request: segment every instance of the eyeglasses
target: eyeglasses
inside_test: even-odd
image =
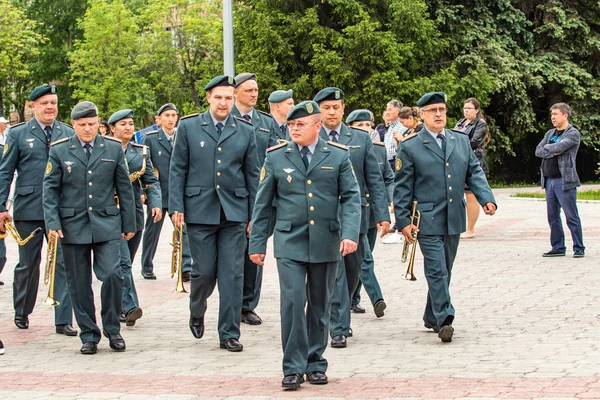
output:
[[[437,107],[439,108],[424,109],[420,110],[427,113],[436,114],[444,114],[447,112],[447,108],[443,107]]]
[[[307,126],[315,124],[316,122],[311,123],[297,122],[287,122],[286,124],[289,129],[291,130],[295,128],[299,129],[297,130],[301,130],[303,129]]]

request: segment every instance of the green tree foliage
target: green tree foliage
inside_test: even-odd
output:
[[[26,95],[26,91],[31,79],[31,65],[39,54],[38,44],[43,42],[43,36],[35,32],[36,23],[30,19],[26,17],[24,9],[8,0],[0,0],[0,117],[5,115],[5,108],[14,105],[22,119]]]

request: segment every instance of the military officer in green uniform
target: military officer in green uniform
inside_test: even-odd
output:
[[[268,100],[270,107],[270,113],[274,120],[277,127],[279,127],[280,132],[277,132],[277,139],[282,140],[290,140],[289,135],[289,131],[286,124],[286,119],[289,112],[294,106],[293,91],[292,89],[288,90],[278,90],[273,92],[269,95]]]
[[[143,312],[140,307],[132,273],[132,264],[142,238],[142,230],[144,226],[144,213],[142,201],[142,194],[144,189],[147,202],[149,218],[156,222],[160,221],[162,217],[162,205],[160,184],[153,171],[153,164],[149,157],[148,147],[132,142],[135,132],[134,123],[134,112],[130,109],[124,109],[114,113],[108,120],[109,128],[114,138],[121,141],[122,147],[129,170],[132,183],[136,210],[136,234],[130,240],[120,239],[120,262],[123,281],[123,308],[120,317],[120,322],[125,322],[127,326],[134,326],[137,320],[142,317]]]
[[[373,306],[375,314],[379,318],[383,317],[386,306],[381,288],[377,280],[372,252],[374,248],[377,234],[376,219],[374,212],[375,207],[369,207],[369,227],[366,236],[367,243],[364,246],[364,260],[361,266],[360,282],[352,297],[352,311],[362,313],[366,312],[364,308],[360,307],[360,291],[363,284]],[[389,163],[387,157],[384,143],[378,142],[374,143],[374,151],[383,177],[386,190],[386,206],[392,202],[394,179],[394,174]],[[346,123],[349,127],[362,130],[368,133],[372,130],[371,119],[371,114],[369,110],[359,109],[351,112],[346,119]]]
[[[27,122],[12,127],[6,141],[3,152],[4,156],[0,165],[0,230],[4,230],[4,219],[14,219],[14,223],[21,236],[25,237],[40,226],[46,232],[42,202],[42,190],[44,175],[44,170],[48,160],[50,142],[73,136],[74,132],[72,128],[56,120],[58,112],[58,99],[55,85],[43,85],[35,88],[29,97],[34,114],[34,118]],[[41,256],[43,241],[42,235],[37,235],[26,244],[19,247],[19,262],[14,270],[13,296],[15,315],[14,322],[19,329],[27,329],[29,325],[28,317],[34,309],[38,291]],[[70,298],[67,290],[62,250],[60,244],[57,248],[57,254],[54,297],[61,304],[54,308],[56,332],[70,336],[76,336],[77,332],[72,326],[73,312]],[[12,218],[7,211],[7,202],[15,171],[17,175],[14,196],[14,207]]]
[[[242,351],[243,347],[239,340],[243,285],[243,269],[246,246],[246,237],[249,233],[253,206],[258,184],[259,172],[253,126],[243,118],[236,118],[231,114],[234,98],[235,78],[227,76],[219,76],[212,79],[205,87],[209,108],[206,112],[182,118],[179,124],[177,140],[171,160],[169,188],[169,209],[174,223],[181,227],[186,222],[193,264],[190,299],[190,328],[194,336],[199,339],[204,335],[204,317],[207,307],[207,300],[218,283],[219,289],[219,314],[218,329],[221,348],[236,352]]]
[[[321,126],[319,105],[313,101],[305,101],[294,107],[288,115],[287,121],[293,143],[283,143],[270,149],[261,172],[261,181],[254,209],[254,221],[251,232],[249,253],[253,262],[263,266],[269,234],[268,226],[271,215],[273,198],[277,196],[278,206],[273,245],[279,274],[284,378],[281,385],[286,389],[297,389],[304,380],[304,373],[311,384],[326,384],[328,380],[326,373],[328,364],[323,355],[327,345],[331,301],[338,264],[341,258],[356,251],[360,228],[360,191],[350,164],[348,148],[318,137]]]
[[[407,136],[406,140],[399,145],[395,166],[394,210],[398,227],[408,242],[413,243],[412,232],[416,229],[411,220],[413,202],[417,202],[416,209],[421,213],[420,226],[418,230],[418,242],[424,257],[424,270],[429,290],[423,319],[426,327],[435,330],[442,342],[451,342],[454,332],[453,323],[455,311],[451,301],[449,288],[453,264],[456,256],[460,235],[466,229],[465,204],[463,197],[463,189],[466,182],[487,215],[493,215],[497,208],[495,200],[484,173],[470,146],[469,138],[461,132],[445,129],[446,121],[446,95],[441,92],[432,92],[424,95],[417,103],[425,129]]]
[[[83,344],[80,350],[82,354],[95,354],[101,337],[100,330],[96,323],[96,317],[92,287],[92,269],[102,284],[100,296],[101,300],[102,333],[108,338],[110,347],[116,351],[124,351],[126,346],[120,334],[119,314],[121,309],[123,282],[120,270],[120,239],[130,240],[136,231],[133,190],[120,140],[98,134],[99,120],[97,107],[88,100],[75,105],[71,113],[75,136],[54,142],[51,148],[43,186],[44,203],[43,207],[46,226],[52,235],[57,234],[63,246],[67,282],[77,322],[81,329],[80,338]],[[115,193],[118,197],[119,205],[115,204]]]
[[[240,73],[235,78],[236,85],[234,94],[235,102],[231,112],[234,117],[240,117],[251,123],[254,129],[254,136],[256,143],[256,147],[259,169],[263,164],[267,147],[277,144],[277,134],[279,130],[276,126],[272,116],[255,108],[258,98],[258,85],[256,79],[256,75],[251,73]],[[250,261],[245,251],[244,268],[244,288],[242,304],[242,312],[241,321],[251,325],[258,325],[262,323],[262,320],[255,311],[259,301],[262,282],[262,269]]]
[[[333,295],[331,317],[331,346],[335,348],[343,348],[347,346],[347,339],[350,335],[350,322],[351,298],[358,286],[361,272],[361,266],[364,260],[364,250],[367,245],[366,236],[369,226],[370,208],[374,208],[375,218],[377,222],[377,228],[382,230],[382,236],[389,232],[390,218],[386,201],[385,188],[383,180],[370,137],[366,132],[349,128],[343,123],[345,105],[344,100],[344,93],[340,88],[331,87],[320,90],[314,99],[321,109],[322,128],[320,132],[321,138],[342,144],[348,147],[351,162],[356,175],[361,195],[361,228],[357,251],[345,257],[338,268],[336,280],[336,288]],[[376,314],[382,312],[385,307],[385,303],[381,302],[374,307]]]
[[[159,108],[156,114],[161,126],[157,131],[148,132],[142,140],[142,144],[148,146],[149,158],[152,162],[154,171],[160,182],[163,215],[168,214],[169,186],[169,173],[170,161],[176,136],[176,127],[178,120],[178,112],[176,106],[172,103],[166,103]],[[148,208],[142,244],[142,276],[146,279],[155,279],[153,260],[155,256],[161,232],[165,218],[154,222],[155,218],[151,215],[152,209]],[[183,236],[182,269],[184,282],[189,282],[191,278],[192,260],[190,254],[187,232],[184,227]]]

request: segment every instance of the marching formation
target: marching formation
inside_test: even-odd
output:
[[[81,354],[95,354],[103,335],[118,353],[127,349],[120,325],[134,326],[143,316],[131,269],[138,249],[142,244],[142,278],[156,279],[153,262],[165,217],[171,219],[174,228],[172,274],[178,274],[177,292],[187,292],[182,282],[189,282],[189,329],[196,339],[204,337],[206,306],[216,286],[219,292],[218,336],[220,348],[233,352],[242,352],[240,324],[260,325],[263,319],[255,312],[261,295],[262,271],[271,235],[279,278],[284,389],[298,389],[306,378],[312,384],[328,384],[326,345],[336,348],[347,347],[352,336],[351,311],[361,313],[357,298],[363,285],[378,318],[383,317],[387,306],[376,276],[372,253],[378,232],[381,238],[390,233],[392,220],[405,245],[403,259],[410,259],[407,278],[411,279],[417,242],[424,257],[424,270],[429,289],[423,318],[425,326],[437,332],[442,342],[452,342],[454,311],[449,290],[452,268],[462,231],[466,229],[464,190],[465,184],[488,216],[496,212],[496,202],[466,133],[446,128],[446,98],[442,92],[426,93],[408,115],[423,125],[398,131],[393,158],[372,127],[373,116],[369,110],[355,110],[345,119],[345,92],[335,87],[321,89],[314,98],[295,104],[292,91],[277,90],[269,96],[270,114],[257,110],[258,86],[255,74],[243,73],[235,77],[217,76],[204,87],[209,106],[206,112],[180,117],[175,104],[164,104],[156,113],[161,126],[135,144],[133,110],[117,110],[108,121],[106,135],[99,134],[100,121],[96,105],[84,100],[71,110],[72,127],[57,121],[58,99],[54,85],[38,86],[29,97],[35,118],[10,129],[0,165],[0,231],[11,233],[19,243],[19,259],[14,275],[13,293],[16,327],[27,330],[37,296],[44,235],[50,244],[46,265],[57,334],[81,337]],[[97,321],[92,287],[92,271],[101,283],[101,328]],[[73,327],[74,314],[79,332]]]

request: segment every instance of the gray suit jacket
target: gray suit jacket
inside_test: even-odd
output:
[[[546,132],[545,136],[536,148],[535,155],[540,158],[547,159],[552,158],[558,153],[558,164],[562,179],[562,184],[563,190],[568,190],[580,186],[580,181],[576,169],[576,157],[580,142],[580,133],[573,125],[568,125],[567,129],[562,134],[560,140],[556,143],[548,143],[549,139],[556,131],[556,129],[552,129]],[[544,177],[541,173],[541,183],[543,189],[545,186]]]

